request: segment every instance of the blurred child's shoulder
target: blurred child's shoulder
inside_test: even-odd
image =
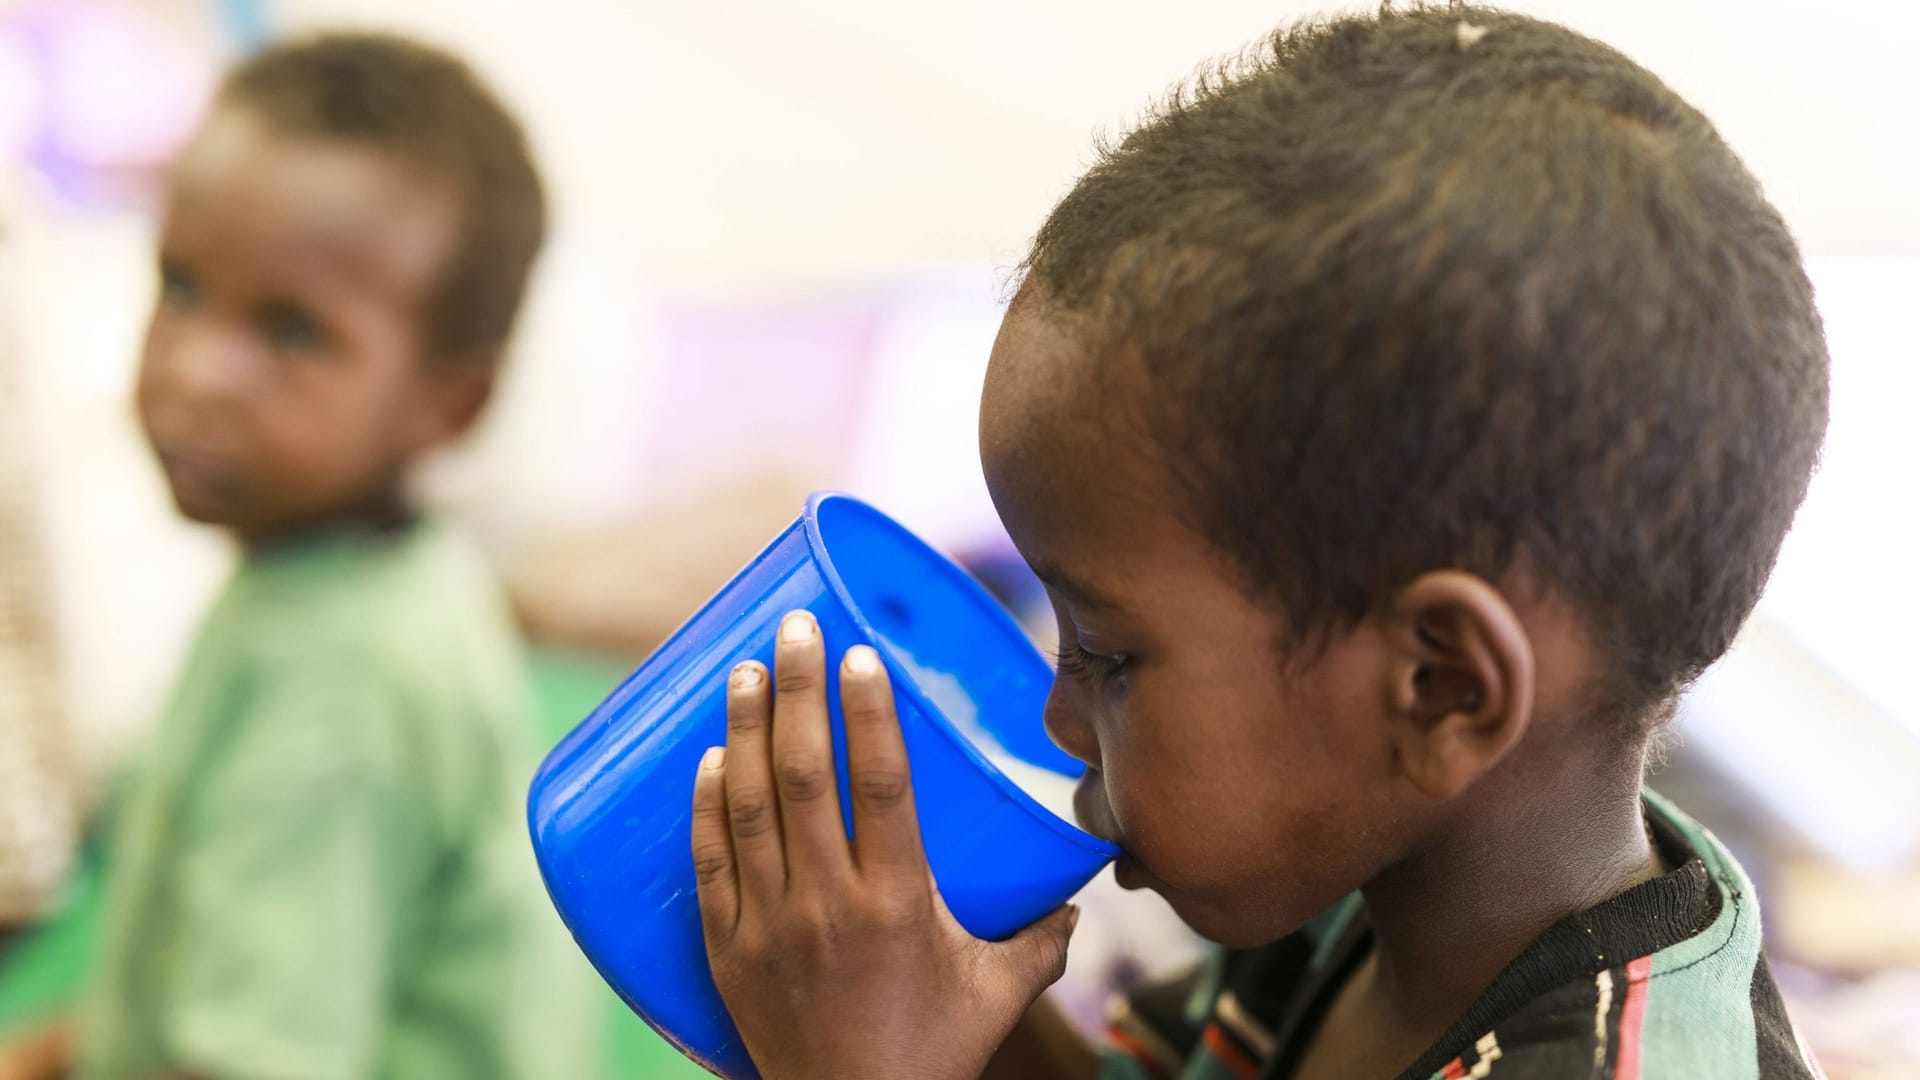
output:
[[[311,656],[318,647],[375,660],[392,652],[458,646],[488,631],[510,635],[511,620],[500,584],[474,542],[457,526],[436,518],[421,518],[386,531],[344,527],[310,535],[246,557],[224,602],[236,610],[229,613],[264,631],[285,627],[303,644],[302,655]]]
[[[234,663],[256,687],[271,693],[274,685],[309,688],[328,699],[354,699],[411,727],[450,727],[454,738],[475,727],[496,727],[524,715],[527,692],[523,658],[504,592],[475,543],[455,525],[427,517],[384,533],[340,529],[249,557],[209,621],[209,632],[232,639],[238,647]]]

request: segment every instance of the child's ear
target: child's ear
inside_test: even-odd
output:
[[[458,438],[470,429],[491,398],[496,382],[497,364],[491,356],[459,356],[436,359],[425,371],[420,382],[424,408],[418,411],[419,424],[413,441],[418,450],[444,444]]]
[[[1399,769],[1416,788],[1431,798],[1443,800],[1458,795],[1496,765],[1519,741],[1531,722],[1535,676],[1532,646],[1517,613],[1500,592],[1483,579],[1459,570],[1431,571],[1399,591],[1386,613],[1393,656],[1390,693],[1393,737]]]

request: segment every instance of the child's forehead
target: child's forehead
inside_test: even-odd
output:
[[[1155,398],[1168,392],[1141,359],[1103,333],[1097,317],[1044,300],[1032,299],[1024,292],[1011,304],[995,342],[982,394],[980,422],[981,453],[990,475],[997,469],[1035,472],[1032,482],[1052,487],[1084,477],[1133,493],[1166,491],[1169,478],[1167,451],[1161,440],[1149,437],[1154,424],[1163,422],[1172,402]]]
[[[983,392],[981,425],[983,442],[1011,445],[1039,440],[1067,445],[1054,447],[1056,452],[1099,437],[1120,402],[1116,380],[1102,375],[1084,319],[1024,291],[1011,303],[994,343]]]
[[[320,263],[378,277],[384,287],[402,288],[434,278],[452,243],[455,206],[448,192],[419,178],[371,147],[280,133],[244,108],[228,107],[217,110],[177,163],[170,188],[165,232],[171,247],[205,245],[246,261],[300,265]]]
[[[1142,393],[1151,388],[1138,365],[1114,363],[1090,350],[1092,338],[1078,317],[1015,300],[996,341],[983,394],[980,433],[983,470],[1003,518],[1014,517],[1049,534],[1116,532],[1143,538],[1148,520],[1175,523],[1177,499],[1164,449],[1145,434]]]

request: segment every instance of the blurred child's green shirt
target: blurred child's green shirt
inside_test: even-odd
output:
[[[423,522],[398,533],[331,532],[249,557],[207,618],[148,760],[129,793],[112,860],[101,976],[81,1017],[81,1080],[140,1080],[177,1073],[217,1080],[478,1080],[586,1075],[594,991],[540,892],[520,814],[532,710],[522,659],[500,591],[479,557],[443,526]]]

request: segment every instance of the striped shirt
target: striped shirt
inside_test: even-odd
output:
[[[1508,965],[1435,1044],[1398,1074],[1398,1080],[1564,1080],[1814,1080],[1821,1075],[1789,1022],[1762,952],[1759,911],[1750,880],[1716,838],[1651,791],[1644,797],[1649,828],[1670,872],[1553,925]],[[1281,1080],[1289,1078],[1337,989],[1366,955],[1372,940],[1364,908],[1355,895],[1294,934],[1261,949],[1219,953],[1200,968],[1170,982],[1150,985],[1112,1002],[1102,1080]]]

